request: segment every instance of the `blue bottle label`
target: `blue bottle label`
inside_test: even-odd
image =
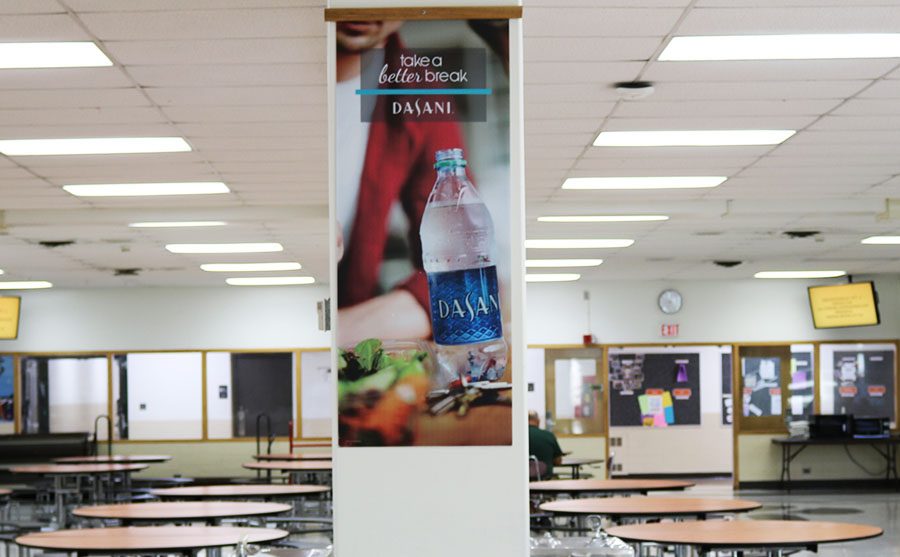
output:
[[[445,272],[428,273],[428,279],[431,307],[431,318],[434,341],[441,345],[460,345],[490,341],[502,337],[502,318],[499,303],[498,281],[496,266]]]

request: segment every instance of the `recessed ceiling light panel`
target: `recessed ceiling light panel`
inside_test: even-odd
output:
[[[104,184],[66,185],[62,189],[73,195],[81,197],[130,197],[153,196],[196,195],[222,194],[231,192],[223,182],[187,182],[185,183],[138,183]]]
[[[204,243],[202,244],[172,244],[166,245],[166,249],[172,253],[185,254],[213,254],[236,253],[254,253],[277,252],[283,251],[283,246],[279,243]]]
[[[659,56],[659,61],[713,61],[736,60],[787,60],[812,59],[889,58],[900,57],[900,33],[872,33],[868,34],[805,34],[714,36],[696,36],[674,37]]]
[[[246,277],[230,278],[226,279],[226,284],[234,286],[271,286],[294,285],[302,285],[313,284],[315,281],[314,277],[308,276],[299,276],[297,277]]]
[[[576,281],[580,279],[582,275],[575,273],[548,273],[544,274],[526,274],[526,282],[567,282]]]
[[[534,239],[525,241],[526,248],[537,249],[588,249],[595,248],[599,249],[620,248],[630,247],[635,241],[631,239]]]
[[[589,267],[598,266],[603,263],[603,259],[530,259],[526,261],[526,267],[539,268],[555,268],[578,267]]]
[[[763,271],[755,273],[754,277],[760,279],[810,279],[833,278],[841,277],[846,275],[846,271],[834,270],[814,270],[812,271]]]
[[[81,138],[0,140],[0,153],[9,156],[46,156],[69,155],[122,154],[179,152],[192,151],[190,146],[182,137],[120,137],[116,138]]]
[[[862,244],[877,245],[895,245],[900,244],[900,236],[871,236],[866,238],[861,241]]]
[[[233,264],[229,263],[219,264],[201,264],[201,270],[208,272],[254,272],[291,271],[300,270],[302,267],[299,262],[275,262],[273,263],[239,263]]]
[[[45,281],[0,281],[0,290],[16,290],[39,289],[44,289],[53,287],[52,283]]]
[[[164,221],[158,222],[139,222],[131,223],[127,226],[134,228],[173,228],[196,227],[210,227],[225,226],[227,223],[223,221],[172,221],[170,222]]]
[[[92,42],[34,42],[20,43],[0,43],[0,69],[23,69],[112,66],[112,61]]]
[[[655,147],[678,146],[734,146],[775,145],[783,142],[794,134],[796,130],[682,130],[676,131],[665,130],[661,131],[605,131],[600,133],[592,145],[600,147]]]

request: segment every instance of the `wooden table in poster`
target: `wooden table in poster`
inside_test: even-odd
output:
[[[53,492],[56,511],[56,520],[59,527],[64,528],[66,523],[65,500],[65,495],[70,492],[76,492],[80,490],[80,478],[84,476],[96,476],[121,474],[123,478],[123,488],[127,490],[130,483],[130,473],[148,468],[148,464],[120,464],[97,463],[93,464],[61,464],[29,465],[9,467],[9,471],[16,474],[28,474],[49,476],[53,478]],[[74,489],[67,490],[64,483],[64,477],[76,477],[76,485]],[[99,487],[100,481],[94,481],[93,501],[98,501],[102,498]]]
[[[72,514],[81,518],[96,519],[114,519],[122,521],[123,525],[129,525],[136,522],[168,522],[205,521],[210,525],[216,525],[221,519],[267,516],[285,513],[291,511],[292,507],[286,504],[258,502],[214,501],[196,501],[192,502],[150,502],[87,506],[74,509]]]
[[[562,493],[576,495],[591,493],[630,493],[645,494],[656,491],[675,491],[684,490],[696,485],[690,482],[671,480],[649,479],[579,479],[575,480],[552,480],[529,483],[529,490],[534,493],[550,493],[557,494]]]
[[[330,487],[319,485],[281,484],[226,484],[222,485],[196,486],[154,489],[149,492],[156,497],[185,500],[220,499],[287,499],[300,498],[311,495],[320,495],[330,492]]]
[[[607,533],[630,543],[667,545],[676,547],[676,556],[690,556],[694,550],[701,556],[713,551],[736,551],[753,549],[766,552],[770,556],[781,556],[783,550],[795,550],[806,549],[817,553],[819,544],[864,540],[882,535],[883,530],[877,527],[857,524],[808,521],[752,520],[738,520],[728,521],[715,520],[711,521],[650,523],[607,528]]]
[[[772,439],[772,443],[781,447],[781,470],[780,481],[784,487],[791,482],[790,463],[809,446],[836,446],[867,445],[885,459],[886,469],[884,480],[888,482],[898,479],[897,470],[897,449],[900,444],[900,437],[895,436],[884,438],[811,438],[805,437],[781,437]]]
[[[615,497],[574,499],[551,501],[540,505],[541,510],[559,515],[600,515],[614,520],[629,519],[640,519],[645,520],[667,518],[694,517],[705,520],[708,515],[715,514],[746,512],[760,508],[762,503],[748,500],[636,496],[634,497]]]
[[[558,466],[571,468],[571,479],[580,479],[580,470],[582,466],[604,463],[605,460],[601,458],[589,458],[567,457],[563,457],[560,464]]]
[[[103,463],[117,463],[126,464],[145,463],[145,464],[166,462],[172,458],[170,455],[98,455],[96,456],[82,456],[62,457],[54,459],[54,462],[61,464],[80,464]]]
[[[267,470],[289,472],[292,483],[301,483],[301,476],[305,474],[317,474],[326,472],[330,473],[332,469],[332,461],[328,460],[302,460],[298,461],[266,461],[245,463],[241,465],[246,469],[255,470]]]
[[[303,453],[284,453],[262,454],[253,455],[253,458],[259,461],[273,461],[278,460],[287,461],[310,460],[332,460],[332,454],[327,452],[305,452]]]
[[[15,542],[20,546],[53,551],[73,552],[78,555],[95,554],[157,554],[170,553],[193,554],[202,549],[210,549],[236,545],[243,540],[255,544],[272,542],[286,538],[290,533],[283,530],[267,528],[162,526],[158,527],[130,527],[66,530],[28,534],[16,538]]]

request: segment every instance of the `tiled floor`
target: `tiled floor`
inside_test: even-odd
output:
[[[900,557],[900,491],[876,491],[854,492],[847,490],[805,490],[788,492],[749,490],[732,492],[730,482],[701,482],[694,488],[682,494],[682,496],[723,497],[734,497],[758,501],[764,504],[763,508],[752,512],[744,518],[830,521],[871,524],[884,528],[884,535],[878,538],[852,543],[822,545],[817,555],[824,557]],[[797,557],[814,554],[807,552],[793,554]]]

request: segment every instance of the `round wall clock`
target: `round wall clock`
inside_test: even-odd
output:
[[[682,296],[676,289],[666,289],[658,296],[658,305],[661,311],[667,314],[673,314],[678,312],[682,308],[683,300]]]

